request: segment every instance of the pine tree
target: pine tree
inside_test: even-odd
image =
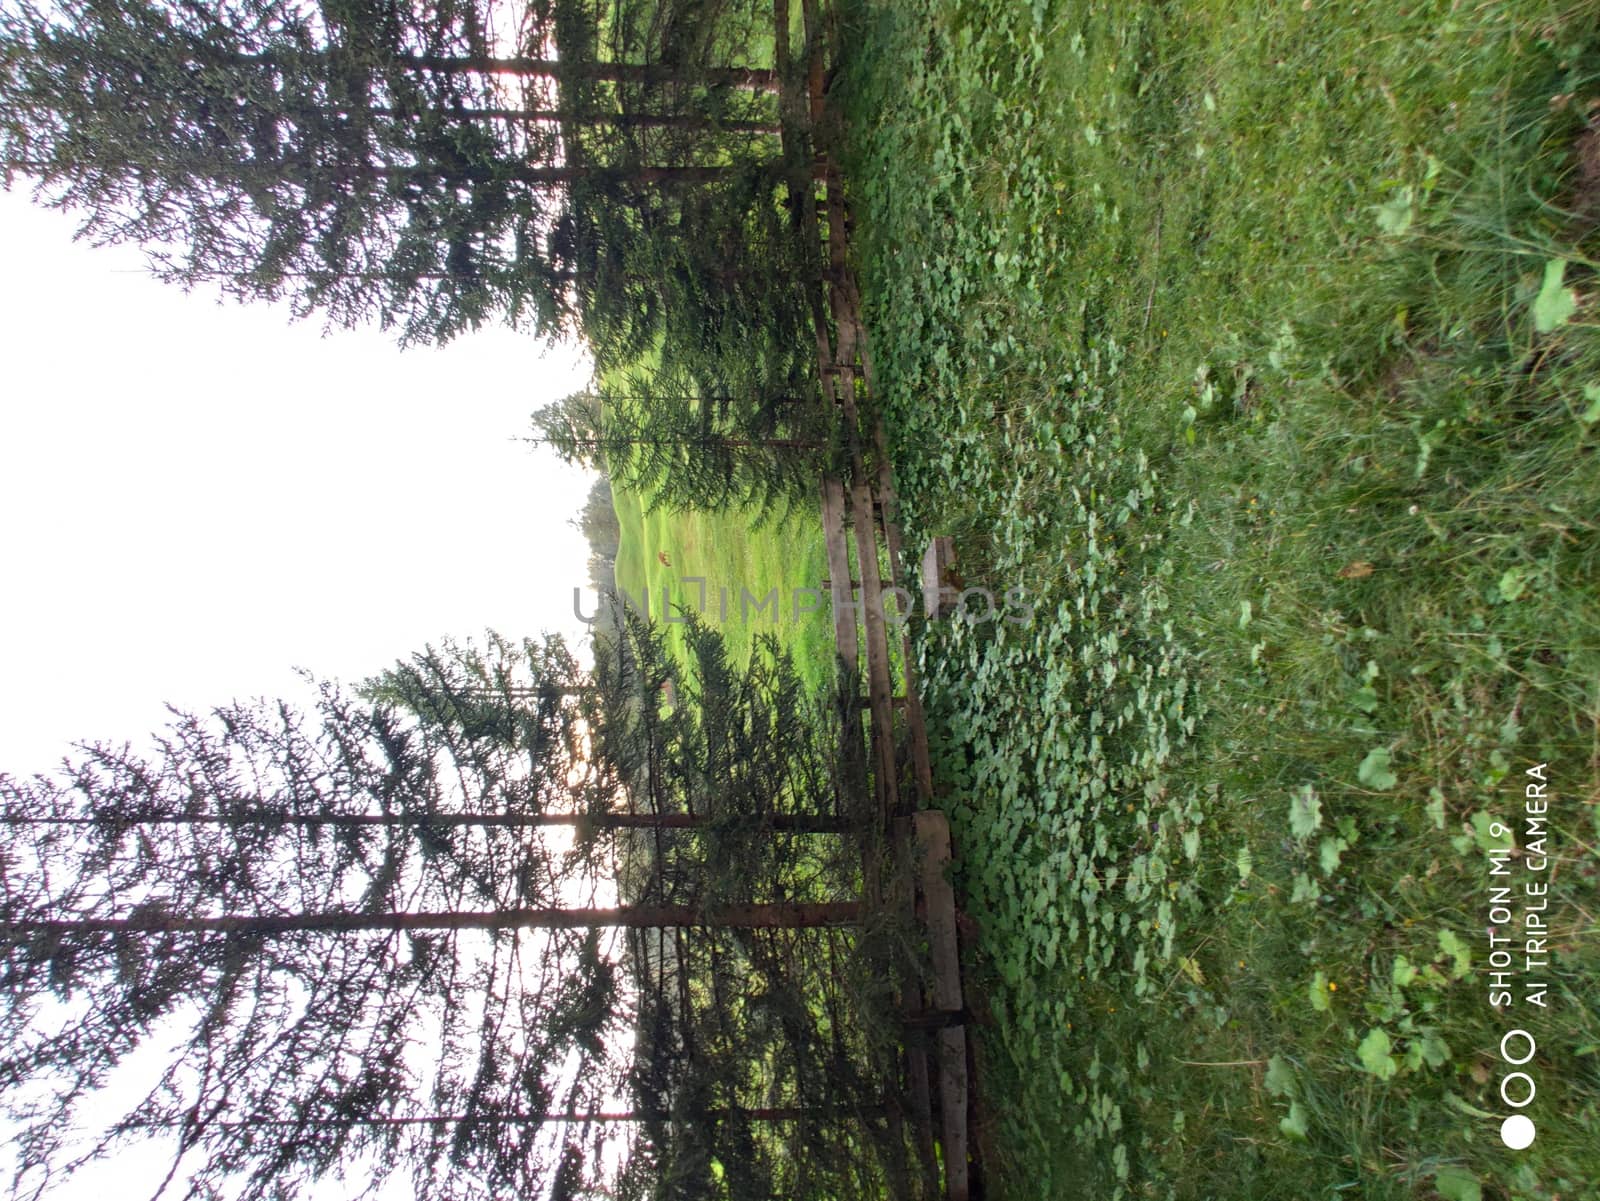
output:
[[[563,129],[567,161],[579,164],[673,162],[725,163],[732,169],[707,188],[619,192],[611,178],[593,175],[573,187],[570,209],[557,235],[582,277],[578,291],[583,323],[603,372],[628,367],[646,355],[661,356],[666,367],[686,373],[692,391],[740,393],[750,375],[771,383],[805,377],[813,339],[802,280],[808,277],[816,234],[802,227],[794,172],[785,161],[785,145],[804,158],[799,140],[752,129],[776,121],[776,105],[769,97],[725,87],[590,82],[575,77],[563,83],[564,102],[576,112],[716,113],[715,129],[699,125],[570,123]],[[600,0],[562,0],[552,17],[565,62],[661,62],[700,77],[722,65],[752,67],[770,57],[773,12],[767,4],[672,0],[652,5],[613,5]]]
[[[0,917],[1,1073],[9,1116],[22,1125],[19,1156],[24,1179],[38,1184],[62,1168],[75,1117],[128,1054],[183,1034],[147,1094],[105,1137],[112,1144],[152,1125],[178,1131],[177,1156],[192,1152],[196,1187],[230,1180],[250,1196],[270,1195],[369,1156],[379,1174],[408,1166],[418,1196],[436,1195],[427,1165],[448,1162],[460,1179],[523,1188],[538,1174],[523,1134],[456,1143],[457,1133],[400,1120],[446,1109],[478,1118],[525,1108],[567,1053],[550,1005],[530,1004],[522,989],[565,979],[584,931],[529,937],[495,916],[504,909],[559,905],[560,864],[529,853],[515,829],[394,825],[332,827],[281,821],[146,824],[114,810],[120,797],[186,801],[201,812],[447,812],[458,799],[425,741],[386,714],[327,691],[309,724],[286,706],[229,707],[210,721],[179,720],[162,755],[150,762],[98,760],[71,774],[65,787],[5,785],[8,812],[33,802],[47,820],[70,810],[88,822],[10,822]],[[410,905],[443,916],[420,925],[396,920]],[[503,1028],[500,1041],[480,1038],[485,1021]],[[433,1059],[415,1049],[424,1029]]]
[[[317,312],[338,326],[374,319],[410,340],[443,340],[498,315],[545,334],[570,326],[589,277],[557,236],[577,194],[596,191],[624,206],[649,193],[701,188],[740,174],[717,149],[736,137],[754,147],[773,142],[758,108],[723,122],[705,98],[770,88],[772,74],[755,68],[496,53],[490,6],[477,0],[436,5],[327,0],[313,7],[247,0],[216,10],[155,0],[67,0],[47,8],[25,0],[0,18],[0,156],[7,173],[32,176],[44,201],[86,212],[84,232],[95,240],[144,244],[159,274],[186,285],[214,279],[239,298],[287,298],[301,315]],[[521,13],[521,44],[545,48],[557,24],[544,5]],[[683,157],[650,157],[649,135],[671,135],[659,152]],[[617,109],[618,89],[637,89],[637,104]],[[588,131],[593,153],[578,153],[575,131]]]
[[[620,384],[599,384],[541,408],[534,415],[535,443],[552,446],[565,461],[605,470],[610,478],[649,498],[653,509],[706,511],[745,510],[758,522],[782,517],[815,490],[817,479],[830,462],[833,449],[821,426],[819,406],[802,387],[793,392],[695,393],[682,372],[633,370]]]
[[[178,715],[153,755],[93,746],[57,778],[0,781],[7,842],[0,873],[0,1080],[26,1189],[70,1168],[74,1120],[133,1051],[174,1048],[143,1099],[89,1145],[96,1151],[162,1130],[176,1137],[174,1165],[198,1196],[224,1185],[244,1197],[274,1197],[358,1161],[409,1174],[417,1197],[473,1197],[534,1189],[559,1169],[559,1150],[539,1133],[552,1113],[573,1124],[617,1109],[596,1091],[621,1069],[606,1064],[630,986],[603,944],[619,928],[687,938],[740,928],[817,929],[860,920],[856,902],[798,879],[797,830],[784,832],[782,817],[830,816],[832,780],[826,763],[792,771],[788,755],[806,763],[792,670],[731,672],[711,632],[697,629],[703,683],[691,699],[726,709],[701,720],[687,704],[665,712],[651,683],[664,666],[659,633],[639,625],[625,654],[602,651],[595,673],[582,673],[558,641],[423,652],[375,682],[361,703],[326,685],[309,715],[281,703],[233,704],[206,718]],[[621,839],[649,860],[643,894],[612,904],[593,900],[609,852]],[[735,1091],[695,1108],[701,1122],[800,1121],[799,1110]],[[654,820],[642,828],[608,827],[603,792],[621,785]],[[551,841],[549,826],[505,820],[588,809],[596,815],[580,838]]]

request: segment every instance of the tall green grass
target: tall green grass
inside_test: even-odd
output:
[[[968,583],[1028,587],[1039,618],[1030,628],[941,626],[920,641],[938,743],[996,1021],[984,1039],[989,1151],[1002,1197],[1576,1197],[1600,1178],[1600,1059],[1593,947],[1600,777],[1600,344],[1593,319],[1600,240],[1600,27],[1593,4],[922,4],[841,5],[852,53],[840,82],[877,366],[907,511],[915,529],[955,532]],[[1526,769],[1543,761],[1554,781],[1549,847],[1552,895],[1548,1007],[1489,1005],[1488,854],[1521,810]],[[1517,1153],[1500,1144],[1501,1034],[1519,1025],[1537,1036],[1534,1146]]]

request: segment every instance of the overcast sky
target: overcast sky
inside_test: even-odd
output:
[[[584,631],[572,614],[572,588],[586,579],[587,547],[571,524],[591,481],[522,439],[533,408],[583,385],[589,369],[580,352],[496,329],[463,338],[445,348],[401,351],[377,330],[329,332],[268,306],[244,307],[159,284],[145,273],[137,250],[74,244],[72,219],[0,191],[0,346],[0,574],[0,773],[50,770],[79,738],[139,742],[165,722],[164,701],[199,710],[238,697],[307,695],[295,666],[354,683],[441,636]],[[155,1149],[138,1148],[82,1171],[52,1195],[66,1201],[147,1193],[167,1165]],[[135,1061],[119,1077],[144,1091]],[[332,1183],[318,1195],[337,1198],[346,1190]]]
[[[149,278],[138,250],[73,243],[70,216],[34,208],[24,193],[0,194],[4,365],[0,402],[0,771],[23,773],[51,768],[75,738],[138,739],[164,722],[163,701],[200,708],[238,697],[292,694],[296,665],[353,683],[440,636],[583,629],[572,616],[572,587],[585,579],[586,548],[572,526],[590,480],[522,441],[535,407],[583,385],[589,373],[581,353],[494,328],[442,347],[402,350],[378,330],[324,332],[316,321],[291,323],[283,310],[186,293]]]

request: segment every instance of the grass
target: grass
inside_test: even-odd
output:
[[[1573,1198],[1600,1176],[1600,1031],[1593,946],[1600,786],[1600,342],[1595,332],[1600,216],[1600,37],[1592,4],[842,4],[851,58],[839,83],[878,374],[911,533],[953,532],[967,583],[1028,589],[1034,624],[933,627],[918,640],[969,909],[978,921],[995,1022],[983,1039],[1000,1197]],[[1521,934],[1529,909],[1490,913],[1490,854],[1510,841],[1513,886],[1549,884],[1547,963],[1512,972],[1509,1008],[1491,1005],[1489,926]],[[1515,1153],[1500,1143],[1502,1035],[1516,1027],[1534,1034],[1535,1144]],[[1549,834],[1541,849],[1523,811],[1531,767],[1550,776]]]
[[[817,589],[827,574],[821,531],[810,506],[798,503],[785,519],[752,511],[675,511],[655,503],[653,494],[612,480],[612,498],[621,533],[614,573],[618,587],[640,608],[647,602],[650,617],[663,622],[663,606],[675,617],[683,607],[693,608],[724,635],[732,663],[747,665],[757,636],[769,632],[792,657],[808,689],[819,696],[833,678],[832,633],[824,599],[807,596],[803,589]],[[654,374],[659,361],[653,351],[628,367],[616,369],[609,382],[621,387],[632,373]],[[666,624],[667,645],[682,664],[694,661],[680,624]]]
[[[810,692],[820,695],[833,676],[832,630],[824,596],[816,599],[798,590],[819,588],[826,575],[820,527],[810,513],[797,511],[788,521],[762,523],[741,510],[723,513],[652,511],[649,498],[613,483],[613,500],[622,534],[616,565],[617,586],[637,601],[648,593],[651,616],[661,621],[663,597],[675,613],[681,605],[700,609],[709,624],[723,632],[733,663],[747,663],[757,635],[771,632],[791,655]],[[683,657],[687,652],[680,624],[667,627],[669,644]],[[694,578],[704,579],[704,601]],[[775,588],[777,604],[768,599]]]

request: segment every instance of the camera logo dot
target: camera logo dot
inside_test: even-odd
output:
[[[1500,1135],[1502,1142],[1509,1148],[1516,1150],[1523,1150],[1532,1144],[1535,1138],[1536,1130],[1534,1123],[1524,1114],[1515,1114],[1506,1118],[1501,1124]]]

